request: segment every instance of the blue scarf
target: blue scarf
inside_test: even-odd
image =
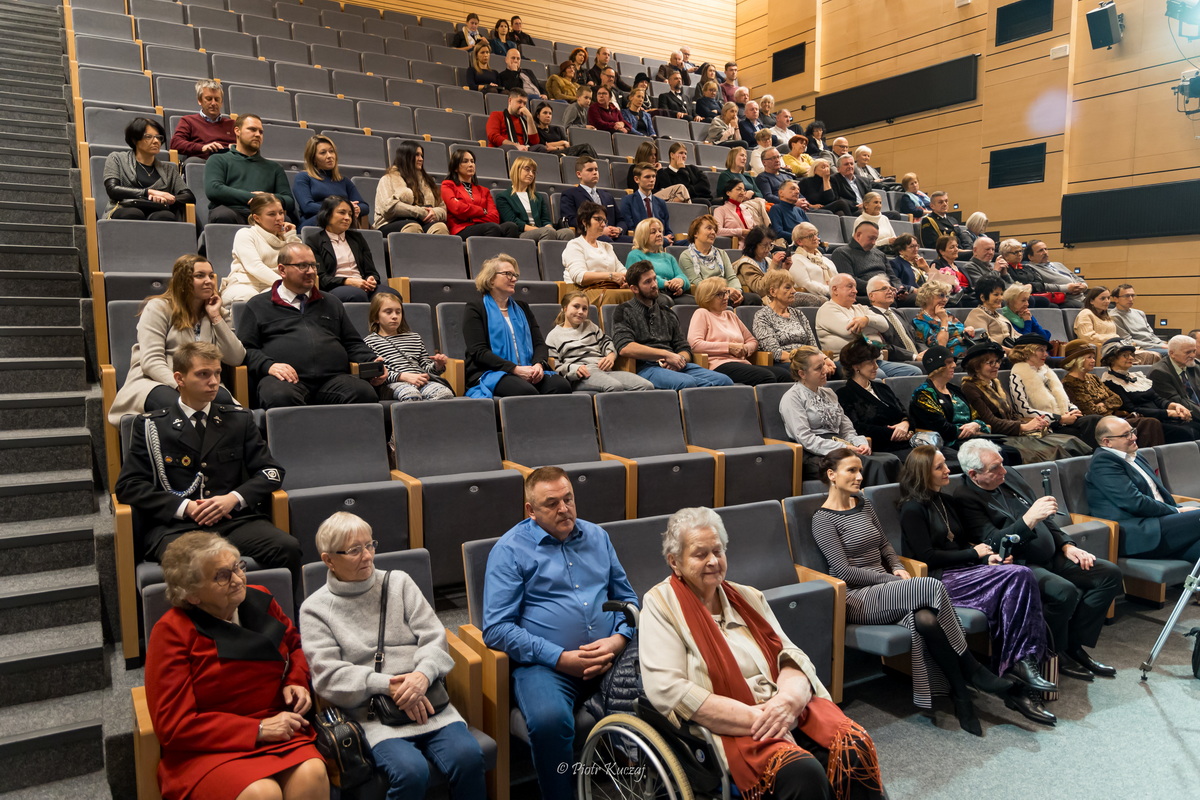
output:
[[[532,339],[528,322],[523,311],[515,301],[510,300],[508,307],[509,320],[512,324],[511,331],[493,297],[489,294],[482,296],[487,316],[488,337],[490,349],[498,356],[519,366],[532,366]],[[510,373],[498,370],[490,370],[483,373],[478,383],[467,391],[467,397],[487,399],[493,397],[495,387],[499,380]],[[556,374],[546,369],[546,375]]]

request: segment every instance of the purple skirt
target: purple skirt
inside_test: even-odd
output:
[[[1040,661],[1046,650],[1046,629],[1038,585],[1031,569],[1018,565],[986,565],[946,570],[941,578],[954,605],[978,610],[986,615],[993,643],[992,660],[996,673],[1001,675],[1020,659],[1030,655]]]

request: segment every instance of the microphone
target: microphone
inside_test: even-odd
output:
[[[1002,561],[1010,555],[1014,546],[1018,545],[1022,541],[1020,535],[1016,534],[1010,534],[1002,537],[1000,542],[999,551],[999,555]]]
[[[1052,496],[1053,494],[1050,476],[1051,472],[1051,468],[1045,468],[1040,471],[1042,479],[1042,485],[1044,496]],[[1060,510],[1055,512],[1055,515],[1060,516],[1070,516],[1065,512]]]

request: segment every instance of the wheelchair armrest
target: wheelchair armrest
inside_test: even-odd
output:
[[[470,648],[452,631],[446,629],[447,645],[454,662],[454,667],[445,679],[447,688],[451,701],[471,726],[483,730],[482,671],[482,658]]]
[[[161,800],[157,776],[157,768],[161,755],[161,749],[154,730],[152,718],[148,708],[145,686],[131,688],[131,696],[135,720],[134,741],[135,747],[134,752],[137,796],[138,800]]]
[[[410,548],[419,548],[424,547],[423,523],[423,493],[421,480],[398,470],[390,470],[391,480],[403,482],[408,489],[409,529]]]

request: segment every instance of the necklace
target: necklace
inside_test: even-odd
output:
[[[949,524],[947,514],[942,500],[939,494],[936,499],[936,506],[944,522],[946,528],[948,540],[953,541],[955,540],[955,536]]]

